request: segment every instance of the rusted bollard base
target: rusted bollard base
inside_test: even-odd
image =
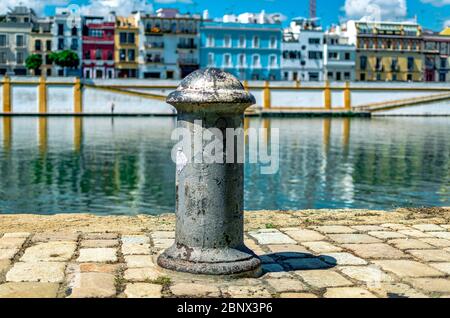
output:
[[[260,276],[262,272],[260,259],[249,250],[244,251],[228,248],[222,249],[178,248],[175,244],[158,257],[157,264],[163,268],[179,272],[183,272],[192,274],[213,275],[225,275],[238,278],[241,277],[256,277]],[[188,250],[190,255],[185,252]]]

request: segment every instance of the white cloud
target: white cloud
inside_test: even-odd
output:
[[[87,15],[100,15],[98,16],[106,15],[112,11],[115,11],[119,15],[129,15],[132,11],[136,11],[140,10],[149,12],[153,12],[153,6],[146,0],[90,0],[89,4],[81,6],[81,13]]]
[[[446,21],[445,20],[443,27],[445,28],[446,27],[450,27],[450,19]]]
[[[166,4],[179,3],[191,4],[194,2],[191,0],[155,0],[156,3]]]
[[[421,0],[421,2],[426,3],[432,4],[433,6],[440,7],[447,5],[450,5],[450,0]]]
[[[1,0],[0,3],[0,14],[4,14],[7,13],[9,8],[14,8],[14,7],[19,5],[29,7],[33,9],[39,14],[43,13],[45,6],[52,5],[62,6],[67,4],[67,0],[44,0],[46,1],[40,0],[23,0],[19,1],[15,0]]]
[[[346,0],[343,9],[345,11],[347,18],[359,19],[372,20],[379,20],[383,19],[388,20],[394,20],[401,19],[405,17],[407,13],[407,9],[406,0]],[[450,1],[448,0],[441,0],[444,1]]]

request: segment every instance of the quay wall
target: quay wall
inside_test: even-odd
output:
[[[0,77],[0,114],[51,115],[108,115],[112,113],[119,115],[172,115],[176,113],[175,109],[164,101],[165,97],[178,86],[179,81],[161,80],[115,79],[111,80],[82,80],[72,77],[52,77],[48,78],[28,77]],[[311,113],[356,112],[369,111],[376,115],[450,115],[450,86],[445,83],[400,83],[360,82],[281,82],[245,81],[244,86],[253,93],[256,99],[256,105],[250,110],[254,113],[279,113],[300,112]]]

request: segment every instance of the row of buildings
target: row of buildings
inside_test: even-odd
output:
[[[19,5],[0,18],[0,74],[60,76],[73,75],[90,79],[129,78],[180,79],[199,68],[216,67],[231,72],[242,80],[335,81],[412,81],[450,82],[450,27],[439,33],[425,30],[416,23],[350,21],[323,31],[316,19],[297,18],[292,20],[287,28],[283,28],[279,15],[262,13],[247,13],[239,15],[226,15],[220,19],[210,19],[207,10],[201,15],[181,14],[177,9],[160,9],[155,13],[135,12],[127,17],[118,16],[113,13],[107,16],[82,16],[69,9],[57,9],[54,17],[39,17],[30,9]],[[49,57],[50,52],[69,50],[76,52],[80,59],[79,68],[65,69],[54,64]],[[32,72],[26,68],[25,61],[32,54],[41,55],[43,63],[39,69]]]

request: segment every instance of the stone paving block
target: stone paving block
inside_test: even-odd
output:
[[[409,250],[408,253],[409,253],[423,261],[430,262],[449,262],[450,260],[450,253],[439,249],[425,249],[421,250]]]
[[[265,264],[267,265],[263,265],[262,269],[265,274],[263,275],[265,279],[274,278],[278,279],[281,278],[295,278],[294,275],[289,272],[286,272],[281,265],[277,264]],[[271,271],[270,269],[275,269]]]
[[[438,238],[440,238],[450,240],[450,232],[431,232],[429,233]]]
[[[266,281],[275,291],[279,293],[284,292],[298,292],[307,291],[308,289],[299,279],[281,278],[279,279],[267,279]]]
[[[103,273],[78,273],[74,278],[69,284],[67,294],[69,298],[108,298],[116,296],[115,276],[111,274]]]
[[[290,244],[285,245],[279,244],[281,245],[269,245],[267,246],[271,252],[278,254],[281,254],[286,256],[290,254],[292,254],[288,257],[303,257],[312,256],[311,252],[309,251],[304,247],[300,245],[296,245]]]
[[[80,272],[91,272],[102,273],[115,274],[120,270],[123,265],[115,264],[93,263],[82,263],[80,264],[76,264],[80,266],[79,267]]]
[[[250,285],[244,286],[233,285],[229,286],[223,287],[221,289],[223,294],[228,296],[232,298],[271,298],[271,294],[270,293],[264,286],[258,285],[254,286]]]
[[[175,240],[173,239],[154,239],[153,242],[154,247],[158,249],[166,249],[170,247],[174,244]]]
[[[190,283],[179,283],[169,287],[172,294],[178,297],[220,297],[220,291],[218,287],[212,284]]]
[[[409,256],[400,250],[390,246],[390,245],[383,243],[375,243],[371,244],[347,244],[341,245],[345,248],[350,250],[359,256],[365,259],[391,259],[408,258]]]
[[[450,224],[440,224],[441,227],[445,229],[450,230]]]
[[[311,298],[318,298],[317,296],[311,293],[281,293],[279,296],[279,298],[292,298],[296,299]]]
[[[355,256],[349,253],[343,252],[339,252],[337,253],[328,253],[324,255],[319,256],[320,259],[327,263],[331,265],[364,265],[368,263],[365,260]]]
[[[312,227],[315,229],[319,231],[320,232],[328,234],[346,234],[359,232],[357,230],[352,228],[348,226],[336,225],[326,225],[324,226],[320,226]]]
[[[450,279],[448,278],[410,278],[412,279],[408,279],[408,282],[415,288],[422,290],[426,292],[432,293],[436,292],[441,293],[450,293]]]
[[[145,283],[133,283],[131,284],[127,284],[124,293],[125,294],[127,298],[161,298],[162,296],[162,286],[160,285]]]
[[[316,231],[311,230],[307,229],[293,228],[285,228],[280,230],[282,231],[292,238],[298,242],[320,241],[324,240],[325,238],[326,237]]]
[[[427,232],[430,231],[443,231],[443,228],[438,225],[434,224],[415,224],[417,225],[412,225],[412,227],[418,229],[418,230]]]
[[[331,239],[332,240],[338,243],[344,244],[359,243],[381,243],[381,240],[366,234],[332,234],[328,235]]]
[[[445,274],[425,264],[416,261],[410,260],[377,260],[373,262],[379,266],[386,271],[391,272],[400,277],[437,277]]]
[[[175,239],[175,232],[173,231],[155,231],[151,233],[152,240],[153,239]]]
[[[32,237],[31,241],[34,243],[39,243],[53,241],[58,241],[75,242],[77,241],[80,235],[79,233],[70,233],[58,232],[56,233],[37,233]]]
[[[275,229],[271,229],[270,231],[266,230],[262,231],[262,230],[253,231],[249,232],[250,236],[257,240],[258,244],[264,245],[283,244],[296,244],[298,243],[285,234]]]
[[[416,239],[406,238],[408,239],[399,239],[389,240],[388,243],[395,246],[397,248],[402,250],[413,249],[423,249],[432,248],[432,246],[420,240]]]
[[[151,256],[149,255],[131,255],[129,256],[125,256],[125,260],[128,268],[142,268],[155,266],[155,265]]]
[[[350,227],[357,230],[360,232],[378,231],[385,231],[385,228],[378,225],[356,225]]]
[[[382,239],[388,239],[400,238],[404,238],[408,237],[404,234],[392,231],[370,231],[372,232],[368,232],[368,234],[377,238]]]
[[[29,282],[11,282],[11,283],[0,284],[0,298],[56,298],[58,293],[59,284],[54,283],[43,283],[35,282],[37,283]]]
[[[388,228],[394,230],[407,230],[411,228],[403,224],[393,223],[385,223],[380,225],[381,227]]]
[[[122,254],[125,255],[150,255],[150,244],[143,244],[132,243],[128,244],[123,244],[122,247]]]
[[[109,248],[116,247],[119,245],[119,241],[117,240],[85,240],[81,242],[81,247],[84,248]]]
[[[332,265],[330,265],[324,262],[318,258],[294,258],[292,259],[288,259],[281,262],[284,267],[289,268],[292,270],[296,271],[303,270],[307,270],[326,269],[332,267]]]
[[[85,233],[83,236],[84,240],[115,240],[119,238],[119,235],[116,233]]]
[[[437,269],[438,270],[449,275],[450,275],[450,262],[443,262],[439,263],[429,263],[430,266]]]
[[[128,281],[135,282],[143,282],[155,280],[159,277],[164,275],[154,266],[146,268],[135,268],[127,269],[124,274],[124,278]]]
[[[24,243],[25,243],[26,239],[27,238],[13,237],[4,237],[0,239],[0,249],[17,248],[21,248]]]
[[[67,263],[57,262],[46,262],[32,263],[16,262],[6,275],[6,281],[11,282],[40,282],[59,283],[64,280],[64,271]]]
[[[428,298],[426,295],[418,291],[403,283],[386,282],[382,282],[379,286],[368,286],[368,289],[379,296],[383,298]]]
[[[31,234],[27,232],[15,232],[11,233],[4,233],[3,238],[28,238]]]
[[[12,260],[19,251],[19,249],[17,248],[1,248],[0,251],[0,260]]]
[[[339,247],[332,244],[328,242],[322,241],[317,241],[313,242],[302,242],[302,245],[306,247],[310,250],[316,253],[322,253],[339,252],[343,249]]]
[[[397,232],[408,236],[410,237],[419,238],[433,237],[432,236],[430,233],[420,231],[416,229],[411,229],[407,230],[400,230]]]
[[[72,242],[65,242],[61,241],[57,242],[39,243],[33,246],[26,249],[25,252],[21,258],[21,261],[26,262],[61,262],[70,260],[74,254],[77,247],[76,243]]]
[[[450,240],[449,240],[438,238],[432,237],[434,238],[427,238],[421,239],[421,241],[434,246],[437,247],[443,248],[448,247],[450,247]]]
[[[2,282],[6,273],[10,268],[11,266],[11,262],[8,260],[0,260],[0,282]]]
[[[359,287],[340,287],[336,288],[328,288],[325,294],[324,295],[325,298],[376,298],[376,296],[367,290],[364,289]]]
[[[354,284],[338,273],[331,270],[310,270],[312,271],[296,272],[296,274],[302,278],[305,283],[317,289],[331,287],[350,286]]]
[[[77,260],[79,263],[94,262],[102,263],[105,262],[113,263],[117,262],[117,250],[114,248],[82,248],[79,252],[79,256]]]
[[[150,239],[148,236],[142,235],[123,235],[121,239],[122,243],[125,244],[148,244],[150,243]]]
[[[381,270],[377,267],[373,265],[369,265],[367,266],[346,266],[338,267],[338,270],[346,275],[351,278],[365,283],[369,286],[374,287],[380,286],[381,282],[390,282],[394,280],[391,276]]]
[[[257,255],[261,255],[265,254],[264,250],[251,239],[246,236],[244,240],[244,244],[249,248],[254,251]]]

